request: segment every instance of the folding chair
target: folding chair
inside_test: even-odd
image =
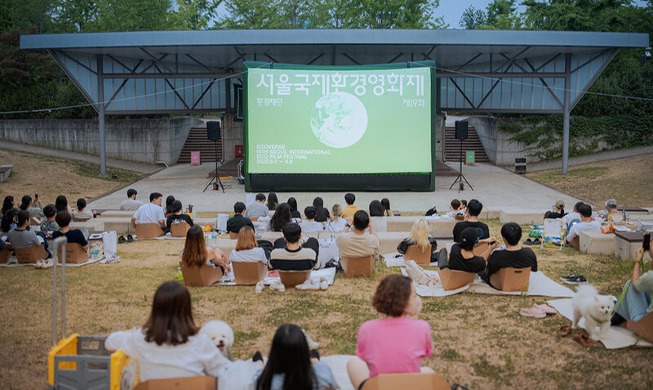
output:
[[[441,375],[433,373],[406,373],[402,374],[382,374],[365,381],[362,390],[391,390],[403,388],[413,390],[448,390],[450,388],[445,378]]]
[[[340,262],[346,277],[369,277],[372,271],[374,263],[374,256],[370,255],[371,256],[359,257],[341,257]]]
[[[172,223],[171,226],[171,233],[172,237],[186,237],[187,233],[190,228],[190,226],[186,221],[182,221],[180,222]]]
[[[87,262],[89,258],[88,254],[83,248],[81,244],[77,243],[67,243],[65,246],[65,256],[61,253],[62,247],[58,248],[59,252],[58,255],[59,263],[62,263],[62,258],[66,257],[65,258],[65,263],[70,264],[79,264]]]
[[[541,249],[556,249],[561,250],[564,246],[562,241],[564,237],[565,233],[563,223],[561,219],[544,219],[543,226],[543,230],[541,240]],[[579,248],[578,244],[575,248]]]
[[[291,288],[296,286],[296,285],[304,283],[310,276],[312,270],[279,270],[279,274],[282,284],[287,288]]]
[[[416,245],[409,245],[403,257],[406,260],[413,260],[419,265],[430,265],[432,248],[430,245],[424,250]]]
[[[466,272],[457,270],[452,270],[447,268],[443,268],[438,271],[442,285],[445,291],[457,289],[467,285],[473,282],[476,276],[475,273]]]
[[[215,390],[217,387],[216,378],[212,376],[198,376],[194,377],[171,378],[167,379],[152,379],[138,383],[133,390],[181,390],[185,389],[202,390]]]
[[[651,312],[638,321],[627,321],[627,328],[648,342],[653,343],[653,312]]]
[[[139,239],[152,239],[163,235],[163,231],[158,223],[137,223],[135,226],[135,233]]]
[[[15,255],[19,264],[33,264],[40,260],[46,259],[49,256],[43,245],[33,245],[27,248],[14,249]]]
[[[490,276],[490,281],[492,286],[497,289],[506,292],[513,292],[528,291],[529,281],[531,269],[530,267],[523,268],[519,268],[505,267],[507,268],[502,268],[498,271]]]
[[[219,268],[215,268],[209,265],[203,265],[200,267],[189,267],[182,263],[180,265],[185,284],[188,287],[200,287],[209,286],[221,280],[223,276],[223,271]]]
[[[267,271],[267,266],[263,263],[259,261],[253,262],[247,262],[231,261],[236,283],[238,285],[254,285],[265,278]]]

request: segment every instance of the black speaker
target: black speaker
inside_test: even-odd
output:
[[[468,137],[468,122],[466,121],[455,121],[455,138],[459,140],[466,140]]]
[[[210,121],[208,122],[207,123],[207,137],[209,140],[218,141],[221,139],[221,131],[220,122],[216,121]]]

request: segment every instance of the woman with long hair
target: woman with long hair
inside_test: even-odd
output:
[[[281,203],[277,208],[270,221],[270,230],[273,231],[278,232],[282,231],[282,229],[287,223],[292,222],[292,219],[290,207],[287,203]]]
[[[72,215],[73,213],[72,209],[68,206],[67,198],[63,195],[60,195],[56,197],[55,202],[55,208],[57,212],[61,212],[65,211]]]
[[[383,279],[378,286],[373,298],[373,307],[385,317],[364,322],[359,329],[358,335],[356,356],[348,361],[347,368],[351,382],[355,389],[360,389],[367,379],[385,373],[405,373],[434,372],[429,367],[421,367],[421,359],[430,356],[433,348],[429,323],[416,318],[421,310],[421,299],[416,295],[410,278],[397,274],[393,274]]]
[[[17,208],[11,208],[4,213],[3,217],[2,215],[2,220],[0,224],[0,229],[3,235],[6,235],[9,231],[14,229],[18,226],[17,223],[17,215],[20,210]]]
[[[437,242],[434,238],[430,236],[429,227],[425,219],[419,218],[413,225],[409,234],[409,237],[405,239],[398,245],[397,250],[400,254],[405,254],[409,246],[416,245],[422,252],[431,251],[431,260],[432,262],[437,260]]]
[[[380,202],[384,209],[384,215],[387,216],[392,216],[395,214],[394,213],[391,209],[390,203],[388,198],[382,198]]]
[[[3,206],[2,206],[0,218],[4,216],[6,212],[13,208],[14,208],[14,197],[10,195],[6,195],[3,201]]]
[[[267,198],[267,202],[266,206],[268,207],[268,210],[273,211],[278,207],[279,203],[278,198],[275,192],[270,192]]]
[[[290,207],[291,211],[291,217],[294,218],[301,219],[301,214],[298,210],[298,206],[297,201],[294,197],[289,197],[287,203]]]
[[[323,206],[323,199],[320,197],[316,197],[313,201],[313,206],[315,207],[316,211],[315,218],[313,219],[317,222],[327,222],[330,218],[329,210]]]
[[[338,386],[328,365],[319,361],[312,363],[306,336],[299,326],[292,324],[283,324],[277,330],[274,336],[267,363],[258,380],[256,386],[256,390],[281,390],[307,390],[336,389]]]
[[[268,258],[263,248],[259,247],[256,239],[254,230],[248,226],[244,226],[239,230],[235,249],[230,253],[229,260],[237,262],[254,262],[259,261],[268,264]]]
[[[222,251],[218,248],[207,246],[202,228],[198,225],[194,225],[188,231],[181,257],[182,265],[189,268],[196,267],[200,267],[207,265],[217,269],[210,279],[215,283],[221,279],[225,272],[229,270],[229,264],[228,260]]]
[[[187,288],[176,282],[165,282],[155,291],[150,315],[143,327],[131,330],[111,333],[105,341],[106,348],[111,351],[119,349],[138,362],[140,381],[159,379],[208,375],[217,376],[219,370],[229,362],[207,335],[200,334],[193,318],[190,293]]]
[[[347,221],[342,216],[342,207],[338,204],[334,204],[332,207],[332,214],[331,219],[325,228],[326,231],[333,232],[343,232],[347,227]]]
[[[170,215],[174,213],[173,208],[173,204],[175,201],[176,200],[174,196],[173,195],[169,195],[166,199],[165,216],[166,218]]]

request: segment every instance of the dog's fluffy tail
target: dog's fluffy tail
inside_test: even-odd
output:
[[[576,292],[576,296],[585,296],[585,297],[598,295],[598,291],[593,285],[585,284],[580,286],[579,286]]]

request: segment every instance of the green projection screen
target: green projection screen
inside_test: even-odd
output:
[[[315,67],[246,62],[245,99],[246,191],[287,190],[311,191],[318,190],[434,190],[434,142],[432,100],[433,62],[351,67]]]

